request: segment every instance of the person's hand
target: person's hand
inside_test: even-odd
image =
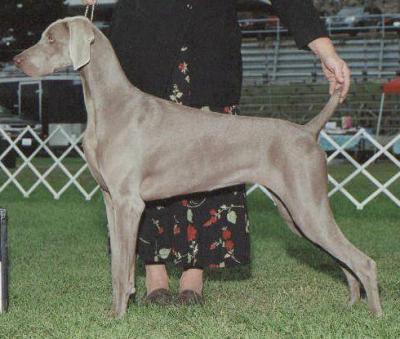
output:
[[[82,0],[83,5],[92,5],[96,4],[96,0]]]
[[[344,101],[348,93],[350,87],[350,83],[351,73],[345,61],[339,57],[333,45],[331,40],[328,38],[318,38],[313,41],[308,45],[315,54],[320,57],[323,72],[329,83],[329,91],[331,96],[336,89],[340,89],[340,102]]]

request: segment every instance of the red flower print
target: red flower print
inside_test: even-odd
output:
[[[222,238],[225,240],[227,240],[231,238],[231,231],[227,229],[225,229],[224,231],[223,229]]]
[[[184,207],[187,207],[188,205],[188,200],[182,200],[181,203]]]
[[[215,250],[217,246],[218,243],[215,242],[210,245],[210,250]]]
[[[233,241],[229,240],[226,240],[224,244],[224,246],[227,250],[228,251],[232,250],[234,248],[234,244]]]
[[[218,213],[215,209],[212,209],[210,210],[209,211],[210,216],[212,217],[203,224],[204,227],[208,227],[217,222],[218,218],[217,217]]]
[[[186,74],[188,66],[188,64],[184,62],[180,63],[178,67],[181,73],[182,72],[184,74]]]
[[[217,222],[217,217],[215,216],[211,216],[211,218],[203,224],[204,227],[208,227]]]
[[[180,227],[177,225],[175,225],[173,230],[174,234],[175,235],[180,234]]]
[[[187,228],[187,237],[188,241],[192,241],[196,239],[197,235],[197,231],[195,227],[191,224],[189,224]]]
[[[158,233],[161,234],[165,233],[164,232],[164,228],[163,227],[159,227],[158,229]]]
[[[223,108],[223,112],[226,113],[232,113],[232,108],[230,106],[226,106]]]

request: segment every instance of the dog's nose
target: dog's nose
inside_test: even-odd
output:
[[[23,59],[21,56],[18,55],[14,57],[13,60],[14,64],[17,66],[18,66],[22,63]]]

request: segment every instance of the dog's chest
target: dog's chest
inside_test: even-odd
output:
[[[86,160],[88,164],[89,169],[93,177],[103,190],[107,190],[107,188],[100,171],[97,158],[97,153],[98,143],[96,139],[92,130],[87,128],[83,141],[83,147]]]

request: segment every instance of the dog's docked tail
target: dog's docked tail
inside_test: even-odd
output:
[[[307,130],[311,132],[317,138],[320,132],[324,126],[328,121],[335,111],[337,107],[340,102],[340,90],[336,90],[330,98],[328,102],[319,114],[305,125],[304,126]]]

